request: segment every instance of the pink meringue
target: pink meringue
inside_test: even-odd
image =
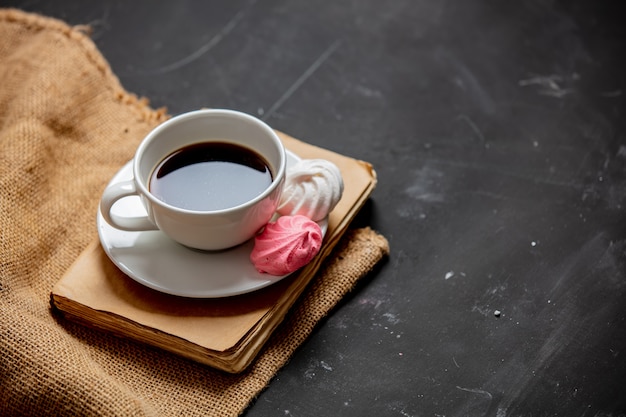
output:
[[[295,271],[310,262],[320,250],[323,238],[320,226],[309,218],[301,215],[279,217],[275,222],[267,224],[262,232],[255,237],[253,250],[250,255],[250,259],[259,272],[280,276],[288,274]]]

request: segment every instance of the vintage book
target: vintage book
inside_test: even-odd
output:
[[[51,304],[66,318],[94,328],[101,329],[122,337],[127,337],[174,353],[231,373],[239,373],[248,366],[316,274],[324,258],[329,255],[373,190],[376,184],[376,174],[370,164],[305,143],[278,132],[287,149],[303,159],[321,158],[333,162],[340,168],[344,181],[344,195],[328,218],[328,227],[320,253],[306,266],[299,271],[262,289],[245,294],[220,298],[193,298],[171,295],[148,288],[125,275],[108,257],[98,240],[88,246],[54,287],[51,293]]]

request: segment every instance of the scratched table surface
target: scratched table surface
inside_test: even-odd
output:
[[[152,2],[148,1],[4,1],[0,4],[57,17],[71,24],[91,24],[92,37],[127,90],[149,98],[154,107],[166,106],[172,114],[204,107],[232,108],[259,116],[275,128],[319,146],[373,163],[380,179],[378,187],[354,224],[373,227],[389,239],[392,251],[388,261],[371,273],[319,327],[246,412],[246,416],[626,416],[626,84],[624,15],[617,0],[442,1],[438,0],[356,1],[257,0]]]

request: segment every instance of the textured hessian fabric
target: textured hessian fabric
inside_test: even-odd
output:
[[[49,303],[50,290],[85,247],[96,237],[95,218],[99,198],[107,182],[131,156],[144,135],[168,117],[164,110],[152,110],[147,103],[124,90],[106,62],[80,26],[72,28],[59,21],[18,11],[0,10],[0,415],[119,415],[130,416],[167,415],[230,416],[240,414],[285,363],[316,325],[350,289],[388,253],[387,240],[369,229],[350,230],[313,282],[249,369],[240,375],[226,374],[168,353],[66,321],[52,312]]]

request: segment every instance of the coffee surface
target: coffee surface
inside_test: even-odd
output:
[[[151,193],[168,204],[181,208],[198,211],[212,211],[235,207],[253,199],[269,187],[272,181],[272,175],[267,162],[253,150],[234,144],[223,142],[204,142],[184,147],[172,153],[158,164],[151,175],[149,186]]]

